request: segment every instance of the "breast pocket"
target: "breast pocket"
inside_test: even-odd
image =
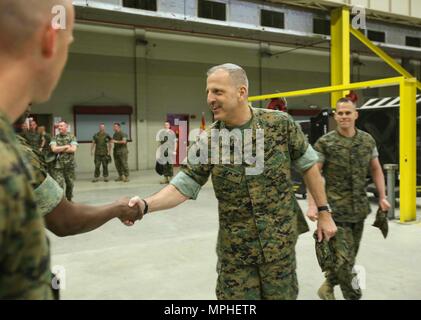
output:
[[[265,184],[267,189],[266,192],[273,192],[273,189],[276,189],[280,194],[284,194],[290,191],[292,187],[291,178],[291,167],[290,160],[288,154],[279,150],[275,148],[267,154],[264,165],[263,176],[265,180]]]
[[[231,199],[236,197],[240,193],[244,187],[244,175],[242,167],[235,168],[231,168],[227,166],[219,165],[215,165],[212,170],[212,181],[216,197],[219,199]]]

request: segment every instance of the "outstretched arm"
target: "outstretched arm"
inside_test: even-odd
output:
[[[91,231],[101,226],[110,220],[117,217],[126,220],[138,220],[142,218],[142,213],[137,206],[128,207],[129,198],[123,198],[107,205],[97,206],[92,206],[70,202],[67,199],[63,198],[61,202],[50,212],[44,216],[47,228],[55,234],[61,237],[83,233]]]
[[[169,209],[177,206],[189,199],[189,197],[185,196],[180,192],[172,185],[168,185],[157,193],[142,200],[141,198],[137,196],[132,198],[129,202],[129,206],[132,207],[138,205],[142,213],[143,213],[145,209],[145,201],[148,206],[148,210],[147,213],[151,213],[151,212]],[[119,219],[129,226],[134,224],[135,220]]]

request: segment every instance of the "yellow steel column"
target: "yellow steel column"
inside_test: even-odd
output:
[[[400,86],[400,170],[400,222],[408,222],[416,219],[416,79],[414,78],[402,80]]]
[[[331,15],[331,86],[340,85],[345,85],[350,83],[350,15],[348,7],[343,7],[332,10]],[[348,94],[348,91],[331,92],[331,106],[334,107],[337,100]]]

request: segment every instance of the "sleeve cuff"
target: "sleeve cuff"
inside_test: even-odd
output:
[[[298,172],[302,173],[309,169],[310,168],[315,164],[320,161],[318,154],[312,147],[310,144],[309,144],[307,149],[305,153],[298,159],[293,162],[294,167]]]
[[[185,173],[181,171],[171,180],[170,184],[177,188],[177,190],[185,196],[190,198],[191,199],[196,200],[201,187],[197,182]]]
[[[34,190],[35,197],[38,209],[42,216],[44,216],[53,211],[63,199],[64,193],[63,189],[61,189],[57,182],[48,174],[46,178],[43,182],[39,187]]]
[[[373,150],[372,156],[371,159],[375,159],[375,158],[379,157],[379,155],[377,147],[375,146]]]

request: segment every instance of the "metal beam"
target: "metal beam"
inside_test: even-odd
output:
[[[346,6],[331,10],[331,68],[330,72],[331,76],[331,86],[340,85],[345,85],[350,83],[350,30],[349,32],[350,24],[350,15],[349,10]],[[336,101],[348,94],[348,91],[331,92],[331,105],[334,109],[336,105]]]
[[[404,77],[393,77],[389,78],[367,81],[348,84],[308,89],[293,91],[286,92],[273,94],[269,94],[249,97],[249,102],[251,102],[270,99],[284,97],[292,97],[303,96],[307,95],[328,93],[337,92],[342,92],[347,90],[358,89],[365,89],[377,87],[383,87],[388,86],[399,85],[403,81]]]
[[[406,222],[416,220],[416,81],[415,77],[410,79],[402,79],[400,86],[400,170],[400,222]]]
[[[367,47],[374,53],[400,74],[406,78],[414,78],[414,76],[412,75],[398,63],[390,56],[380,48],[374,44],[362,33],[359,30],[355,29],[351,26],[349,29],[351,34],[355,37]],[[416,87],[421,91],[421,82],[415,79],[416,83]]]

